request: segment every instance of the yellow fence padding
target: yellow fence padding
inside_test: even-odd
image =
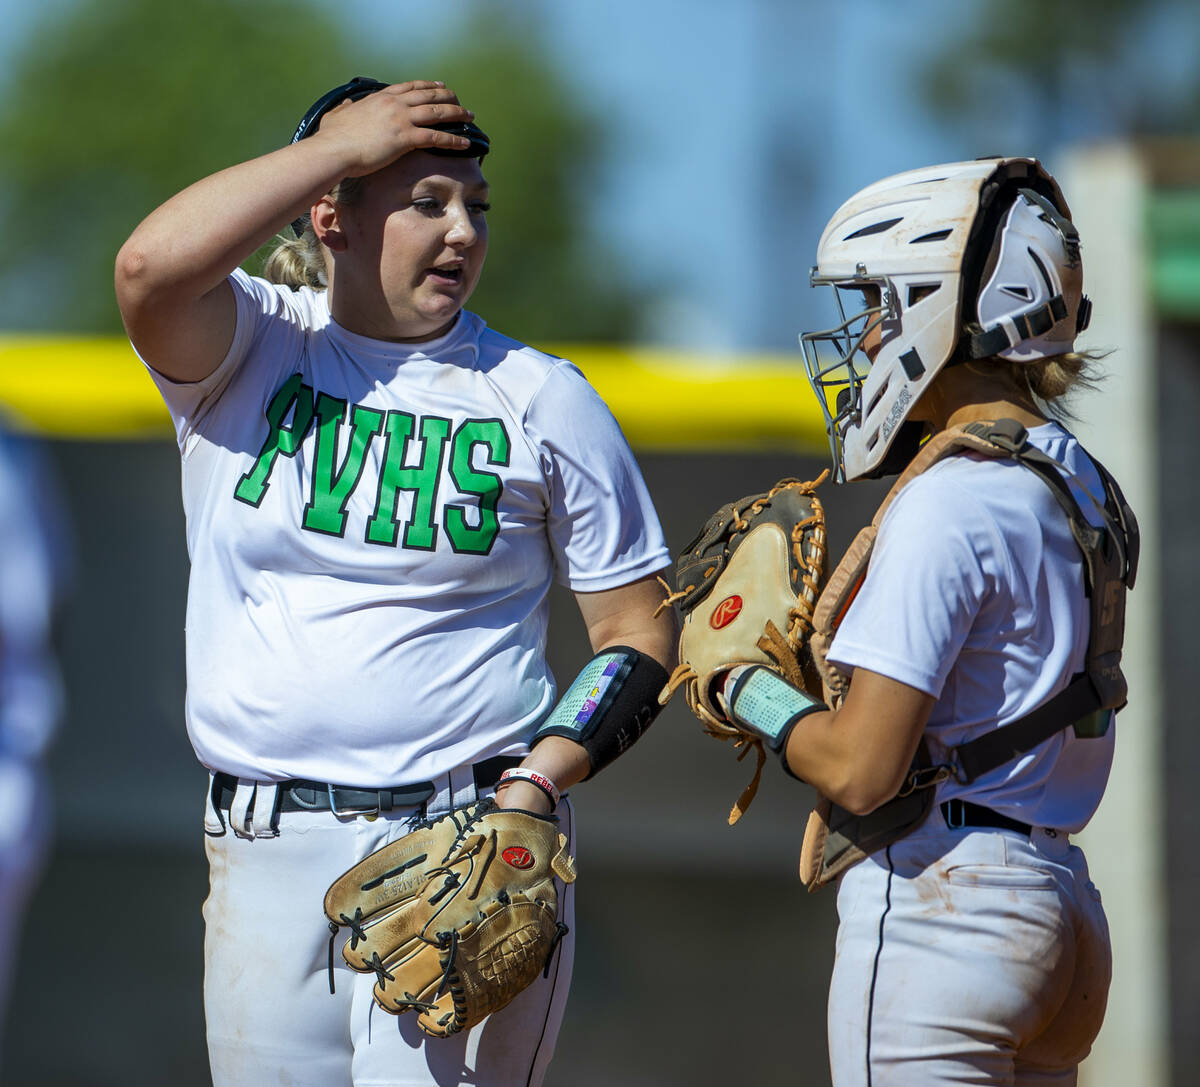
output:
[[[577,364],[611,408],[633,446],[647,450],[756,449],[781,448],[818,453],[826,448],[823,419],[804,375],[800,355],[747,355],[703,356],[687,352],[604,345],[553,345],[549,349]],[[0,405],[15,428],[63,440],[156,439],[172,435],[170,419],[154,386],[124,338],[0,335]]]

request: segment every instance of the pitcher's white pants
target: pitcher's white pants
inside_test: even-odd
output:
[[[402,809],[374,817],[338,817],[327,811],[278,814],[278,837],[239,837],[215,820],[209,802],[206,824],[211,889],[205,904],[205,1009],[213,1087],[458,1087],[536,1087],[542,1083],[561,1024],[570,980],[574,943],[573,886],[559,887],[559,918],[572,928],[554,953],[549,978],[541,978],[506,1007],[465,1033],[443,1039],[428,1038],[417,1026],[416,1012],[394,1017],[374,1004],[371,994],[375,975],[354,973],[342,962],[340,950],[349,933],[342,929],[334,943],[335,996],[328,991],[329,928],[322,906],[325,890],[343,872],[375,850],[404,834],[415,809]],[[573,811],[565,797],[557,812],[574,854]]]
[[[829,1004],[829,1045],[834,1087],[903,1087],[963,1084],[1062,1087],[1077,1083],[1077,1068],[1101,1028],[1111,974],[1111,947],[1099,893],[1089,879],[1084,854],[1061,833],[1035,828],[1030,837],[1003,829],[947,829],[937,809],[914,834],[858,863],[843,875],[838,894],[839,929]]]

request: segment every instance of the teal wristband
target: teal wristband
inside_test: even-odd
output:
[[[780,675],[762,665],[750,665],[733,673],[735,679],[732,690],[726,697],[728,709],[738,725],[761,737],[766,746],[782,758],[788,737],[799,720],[808,715],[828,708],[824,703],[790,684]]]

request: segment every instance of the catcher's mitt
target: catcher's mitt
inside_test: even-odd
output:
[[[826,541],[824,510],[814,490],[828,476],[827,471],[814,481],[782,480],[766,493],[749,496],[721,507],[676,560],[676,590],[667,601],[679,604],[683,622],[679,645],[679,664],[659,698],[664,705],[681,685],[689,707],[713,737],[734,742],[744,755],[754,748],[758,761],[753,779],[730,813],[730,824],[737,821],[753,800],[766,756],[762,738],[731,723],[714,694],[713,681],[740,664],[762,664],[782,674],[791,684],[818,695],[821,689],[807,644],[815,604],[825,575]]]
[[[376,972],[375,1002],[396,1015],[416,1008],[421,1030],[439,1038],[467,1029],[509,1003],[545,969],[567,927],[557,920],[557,892],[552,877],[573,883],[576,872],[556,819],[498,807],[489,799],[451,812],[375,852],[340,877],[326,892],[324,907],[334,936],[341,925],[352,930],[341,954],[348,965],[359,972]]]

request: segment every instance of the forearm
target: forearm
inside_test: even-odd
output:
[[[834,710],[823,710],[803,717],[788,736],[784,756],[787,768],[797,777],[810,784],[826,797],[850,811],[870,811],[899,788],[899,781],[892,785],[892,770],[881,761],[871,759],[867,747],[852,727],[853,723],[841,720],[842,714]]]
[[[560,792],[564,792],[586,778],[591,769],[587,751],[582,745],[563,737],[549,736],[537,743],[521,763],[521,768],[532,770],[553,782]],[[497,792],[498,803],[505,807],[511,807],[542,813],[551,811],[551,801],[542,788],[527,781],[516,779],[502,783]]]
[[[531,749],[521,766],[548,778],[561,792],[593,775],[633,745],[659,712],[657,696],[667,678],[667,668],[648,651],[629,644],[634,640],[653,645],[655,639],[632,639],[598,647],[598,657],[611,648],[612,652],[579,673],[533,739]],[[525,807],[539,812],[549,807],[538,786],[518,781],[505,785],[501,801],[504,806]],[[600,664],[609,665],[601,673]]]
[[[934,703],[933,697],[903,683],[863,669],[856,670],[845,701],[835,710],[824,706],[817,698],[792,686],[779,674],[760,666],[732,670],[723,680],[722,702],[734,722],[758,736],[780,756],[789,771],[847,810],[863,815],[892,798],[901,787]]]
[[[592,594],[577,594],[593,650],[599,654],[612,647],[628,647],[642,657],[623,680],[616,681],[602,708],[594,708],[596,713],[612,715],[603,721],[591,718],[580,732],[583,742],[562,734],[535,735],[531,751],[522,765],[549,778],[562,791],[582,781],[616,754],[610,739],[615,729],[631,744],[638,738],[658,711],[657,694],[676,658],[677,621],[674,609],[661,606],[664,594],[656,579],[651,576],[615,590]],[[501,801],[506,806],[538,805],[529,810],[544,811],[549,805],[536,786],[520,781],[505,786]],[[571,723],[581,696],[580,684],[586,669],[565,693],[547,725],[554,727],[556,714]],[[618,691],[616,682],[626,685]]]

